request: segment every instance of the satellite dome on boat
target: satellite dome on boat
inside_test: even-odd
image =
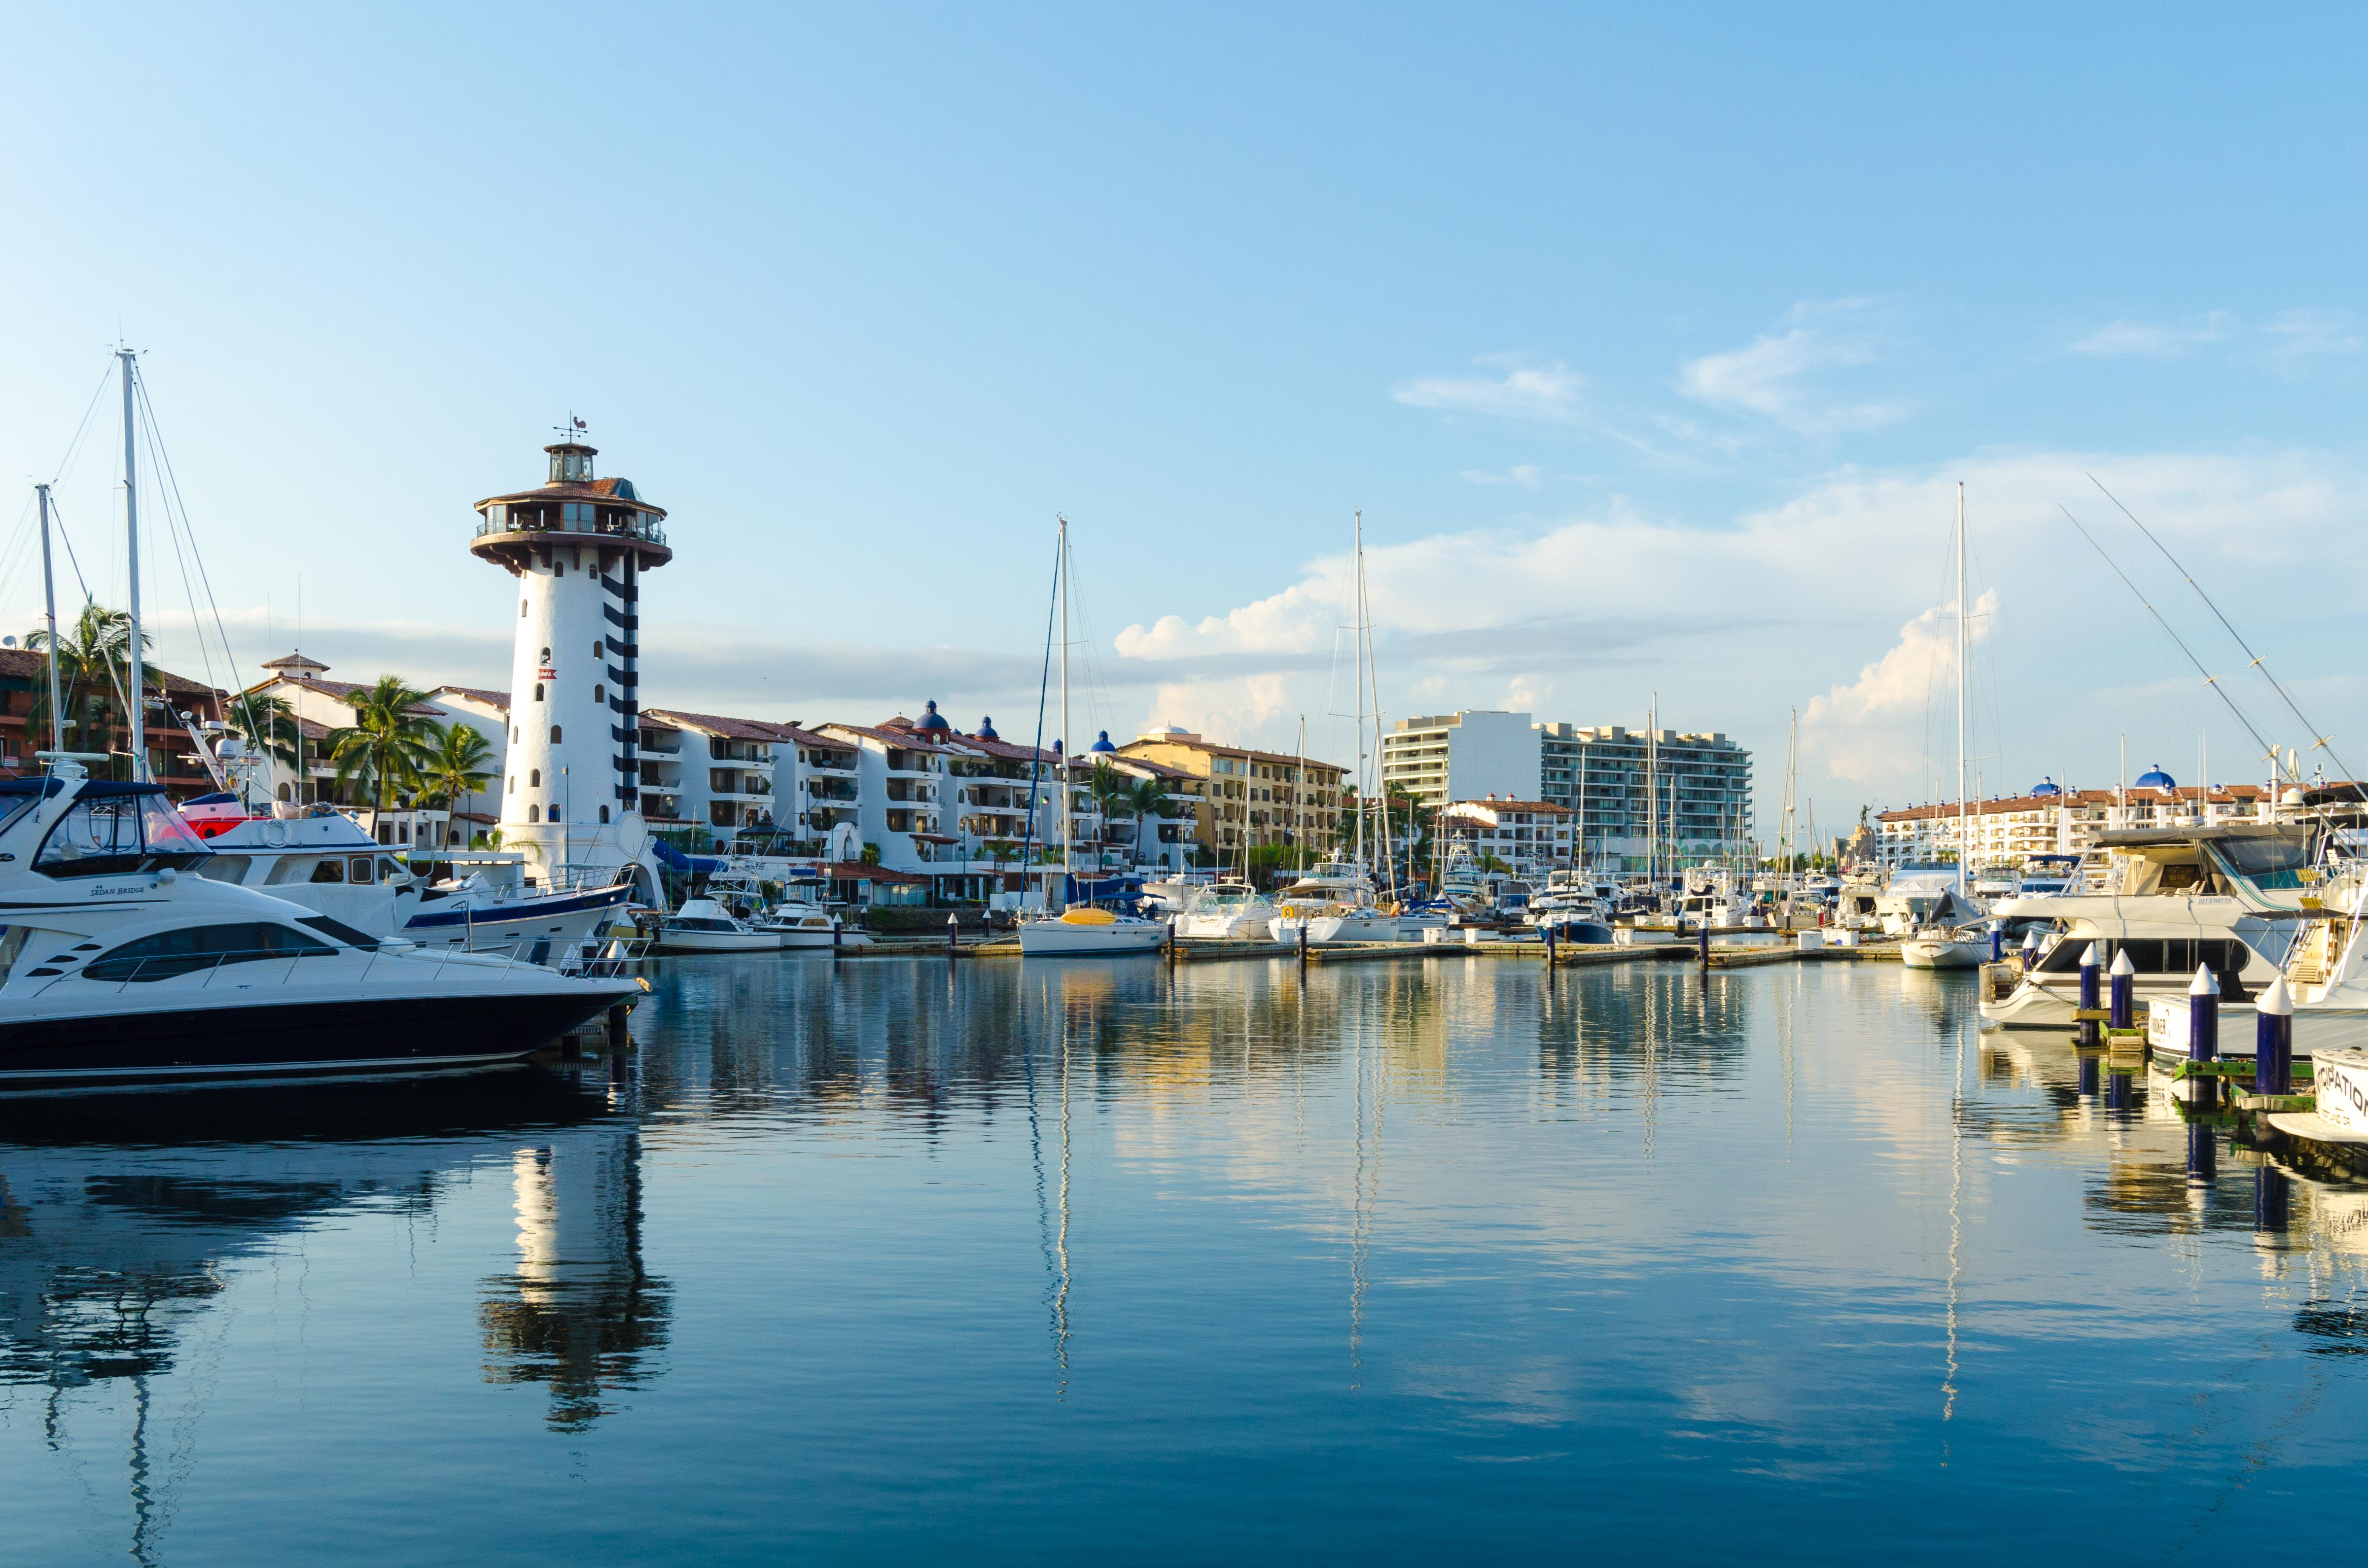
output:
[[[2135,787],[2140,789],[2152,789],[2166,791],[2175,790],[2177,787],[2174,779],[2157,766],[2140,776],[2135,782]]]
[[[938,706],[934,699],[926,701],[924,713],[916,727],[918,731],[928,732],[951,733],[952,726],[938,710]]]
[[[991,716],[983,717],[978,729],[975,733],[977,738],[992,741],[999,741],[999,735],[993,727]]]
[[[2032,797],[2060,796],[2063,792],[2062,787],[2055,783],[2052,778],[2045,778],[2030,790],[2029,794]]]
[[[1107,730],[1099,731],[1098,738],[1089,748],[1094,753],[1115,753],[1117,749],[1110,741]]]

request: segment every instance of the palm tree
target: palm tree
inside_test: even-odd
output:
[[[355,785],[368,793],[377,811],[391,810],[397,791],[419,783],[422,769],[432,764],[442,728],[422,707],[428,694],[407,686],[399,676],[383,674],[372,687],[347,693],[344,699],[357,711],[354,724],[331,731],[324,744],[339,786]]]
[[[1165,815],[1167,789],[1156,778],[1141,778],[1123,789],[1119,800],[1135,819],[1133,845],[1134,858],[1139,865],[1143,858],[1143,835],[1147,822]]]
[[[226,722],[229,729],[254,751],[267,755],[291,768],[298,764],[300,730],[297,717],[286,699],[280,697],[244,695],[230,706]]]
[[[452,811],[459,811],[467,798],[482,790],[495,775],[491,767],[492,746],[481,731],[463,722],[439,727],[439,735],[423,767],[416,798],[417,802],[440,804]]]
[[[1106,760],[1096,758],[1087,783],[1087,792],[1093,802],[1100,825],[1096,836],[1098,842],[1107,842],[1109,824],[1131,795],[1131,782]]]
[[[129,652],[131,621],[128,613],[86,602],[76,620],[57,640],[56,654],[62,703],[70,746],[74,750],[112,749],[112,730],[122,719],[130,682]],[[28,722],[28,733],[39,735],[49,728],[50,708],[47,680],[36,681],[33,704]],[[28,650],[47,651],[51,641],[47,626],[34,629],[24,640]],[[143,691],[161,688],[162,674],[142,661]],[[142,655],[154,641],[143,633],[142,640]],[[93,725],[97,727],[98,748],[91,744]]]

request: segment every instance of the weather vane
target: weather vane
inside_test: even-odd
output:
[[[571,411],[563,426],[552,427],[566,439],[573,441],[588,434],[588,425]]]

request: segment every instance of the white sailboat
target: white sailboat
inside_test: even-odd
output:
[[[1021,922],[1019,933],[1023,957],[1131,956],[1158,952],[1169,936],[1167,925],[1087,905]],[[1060,761],[1056,784],[1061,801],[1063,903],[1072,883],[1075,801],[1069,770],[1070,685],[1068,591],[1070,564],[1065,517],[1059,520],[1057,572],[1061,651],[1061,703]]]
[[[1967,910],[1967,862],[1972,851],[1966,778],[1967,704],[1967,591],[1964,484],[1957,485],[1956,533],[1957,577],[1956,656],[1957,664],[1957,715],[1958,827],[1953,907],[1945,902],[1942,907],[1961,915]],[[1902,943],[1901,959],[1906,968],[1928,970],[1977,969],[1987,957],[1987,937],[1974,928],[1933,923],[1910,933]]]
[[[1358,703],[1356,748],[1360,778],[1354,863],[1318,865],[1278,895],[1273,928],[1277,939],[1295,945],[1304,937],[1310,945],[1402,940],[1406,933],[1395,897],[1385,906],[1380,897],[1367,845],[1367,823],[1381,790],[1367,788],[1366,720],[1368,693],[1373,697],[1374,760],[1378,765],[1378,694],[1370,654],[1370,622],[1359,512],[1355,526],[1355,687]],[[1381,864],[1393,868],[1385,799],[1379,799],[1381,815],[1378,825]]]

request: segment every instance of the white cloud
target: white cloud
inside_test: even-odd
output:
[[[1417,378],[1402,384],[1392,392],[1395,401],[1411,406],[1549,424],[1583,425],[1589,423],[1582,398],[1585,380],[1559,362],[1540,366],[1522,363],[1517,356],[1487,356],[1474,361],[1480,365],[1503,367],[1499,374],[1486,376]]]
[[[1678,390],[1692,400],[1726,411],[1757,414],[1799,434],[1821,437],[1896,423],[1909,412],[1909,405],[1898,400],[1856,401],[1836,395],[1829,372],[1874,364],[1882,356],[1883,340],[1874,328],[1878,301],[1851,299],[1826,302],[1805,301],[1796,304],[1774,331],[1760,335],[1746,347],[1695,358],[1681,366]]]
[[[2263,325],[2279,354],[2294,357],[2325,354],[2348,354],[2359,351],[2362,342],[2356,316],[2348,310],[2303,308],[2280,312]]]
[[[1923,721],[1940,696],[1952,693],[1957,676],[1955,606],[1953,602],[1927,609],[1900,628],[1897,641],[1879,660],[1863,667],[1853,684],[1837,685],[1809,702],[1800,714],[1804,754],[1821,757],[1834,778],[1854,782],[1888,781],[1897,775],[1902,750],[1912,746],[1907,721]],[[1965,629],[1970,642],[1978,643],[1987,634],[1998,608],[1998,592],[1991,588],[1976,598]]]
[[[1466,470],[1460,476],[1468,483],[1485,485],[1515,485],[1531,490],[1538,489],[1543,478],[1542,467],[1534,464],[1522,464],[1499,472]]]
[[[2072,352],[2100,357],[2131,356],[2164,358],[2184,355],[2196,347],[2226,340],[2238,330],[2238,322],[2226,312],[2215,310],[2177,324],[2119,320],[2106,324],[2069,346]]]

